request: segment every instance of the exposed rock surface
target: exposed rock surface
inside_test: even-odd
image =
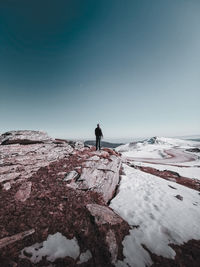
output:
[[[75,189],[84,190],[84,191],[91,190],[100,194],[106,203],[111,199],[115,191],[116,187],[119,182],[119,171],[121,164],[121,159],[115,155],[111,155],[105,151],[97,155],[88,158],[82,165],[82,169],[80,177],[76,180],[72,181],[69,186]]]
[[[81,253],[76,260],[68,256],[56,259],[53,266],[112,266],[117,259],[122,259],[122,241],[129,231],[129,227],[127,223],[110,209],[107,204],[113,196],[119,181],[119,172],[121,161],[120,155],[108,148],[97,153],[93,147],[89,148],[84,146],[82,142],[68,142],[64,140],[53,140],[44,133],[33,131],[14,131],[1,135],[0,140],[0,243],[0,260],[1,266],[49,266],[50,262],[45,256],[38,264],[31,262],[31,256],[24,248],[45,241],[49,235],[60,233],[69,240],[76,238]]]
[[[48,143],[52,141],[52,140],[45,132],[35,131],[24,130],[22,131],[13,131],[7,132],[1,135],[0,140],[1,145],[18,144],[25,144],[23,145],[29,144]]]

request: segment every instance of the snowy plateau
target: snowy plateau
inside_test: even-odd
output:
[[[0,267],[59,266],[131,266],[135,267],[156,266],[178,266],[183,267],[200,266],[200,142],[170,138],[154,137],[144,141],[125,144],[114,149],[104,148],[100,151],[96,151],[94,146],[78,142],[51,138],[44,131],[9,131],[0,136]]]

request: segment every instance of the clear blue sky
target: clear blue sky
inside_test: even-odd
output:
[[[71,138],[91,138],[97,123],[101,125],[105,138],[122,138],[160,135],[164,136],[200,134],[200,19],[200,0],[195,0],[112,0],[70,0],[37,0],[33,1],[21,0],[1,0],[0,5],[0,132],[16,129],[30,129],[47,131],[52,136]]]

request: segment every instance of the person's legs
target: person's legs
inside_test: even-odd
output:
[[[96,151],[98,148],[98,137],[96,135]]]
[[[99,150],[101,150],[101,137],[99,137],[99,145],[98,143],[99,146]]]

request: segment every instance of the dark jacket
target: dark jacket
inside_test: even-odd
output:
[[[96,137],[102,137],[103,136],[102,131],[100,127],[98,127],[95,129],[95,133]]]

